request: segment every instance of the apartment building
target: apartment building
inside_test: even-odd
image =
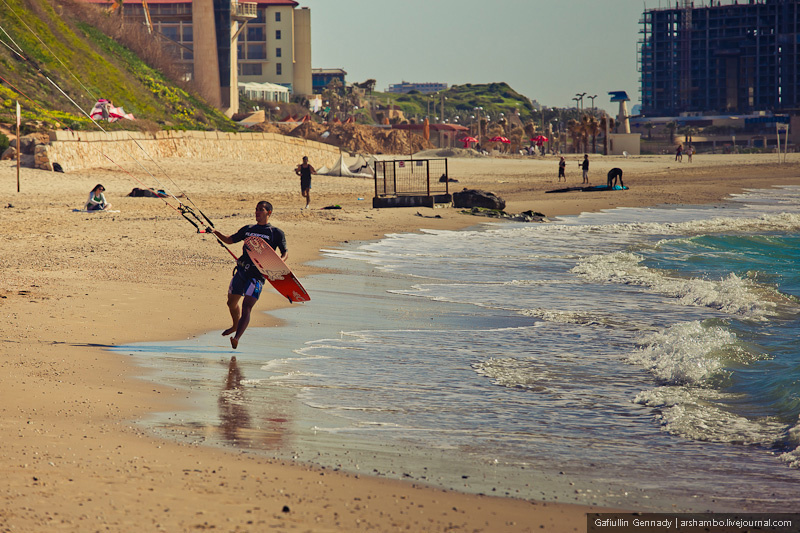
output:
[[[219,81],[205,81],[206,86],[219,85],[222,89],[219,105],[224,108],[234,107],[235,96],[225,96],[230,92],[236,92],[238,83],[272,83],[287,87],[293,95],[312,95],[310,9],[299,7],[295,0],[256,0],[249,3],[226,0],[126,0],[121,5],[125,16],[141,21],[159,34],[165,46],[175,46],[179,60],[189,77],[198,81],[199,76],[216,78],[218,73]],[[84,0],[93,3],[113,6],[114,2],[106,0]],[[216,99],[210,94],[210,102]]]
[[[800,108],[800,0],[713,0],[709,2],[682,0],[669,7],[646,9],[640,21],[639,61],[642,113],[651,116],[673,116],[696,113],[725,113],[792,112]]]

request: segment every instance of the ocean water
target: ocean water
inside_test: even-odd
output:
[[[649,510],[796,510],[800,504],[800,221],[800,187],[748,191],[719,206],[614,210],[565,218],[546,224],[488,224],[464,231],[422,231],[326,251],[322,263],[336,272],[304,279],[313,302],[277,312],[286,323],[281,327],[249,330],[233,360],[227,341],[216,332],[177,343],[146,343],[119,348],[156,372],[152,378],[187,390],[188,411],[160,414],[147,422],[157,433],[199,444],[220,445],[357,472],[408,479],[472,492]]]

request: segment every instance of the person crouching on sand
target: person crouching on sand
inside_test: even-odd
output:
[[[619,185],[624,188],[624,184],[622,180],[623,171],[619,168],[612,168],[607,175],[607,185],[609,189],[615,186],[618,178],[619,180]]]
[[[232,320],[232,326],[222,332],[223,336],[234,334],[230,339],[231,347],[236,350],[240,339],[249,324],[252,310],[260,295],[265,279],[243,247],[242,255],[237,261],[233,276],[229,286],[227,303]],[[259,236],[272,248],[280,251],[281,258],[285,261],[288,257],[288,252],[284,232],[278,228],[267,223],[273,211],[272,203],[265,201],[260,201],[256,206],[255,212],[256,224],[247,225],[240,228],[234,235],[225,235],[210,227],[206,229],[206,233],[212,233],[224,243],[230,245],[244,240],[250,236]]]
[[[111,204],[106,202],[104,195],[105,187],[101,184],[97,184],[92,190],[85,205],[86,211],[97,211],[110,209]]]

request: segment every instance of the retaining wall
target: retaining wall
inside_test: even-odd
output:
[[[50,133],[50,144],[46,145],[46,158],[50,164],[58,162],[65,171],[71,171],[102,167],[113,165],[109,159],[118,164],[152,158],[157,159],[174,157],[204,159],[236,159],[290,165],[298,165],[303,155],[307,155],[316,168],[333,165],[340,156],[339,148],[319,142],[272,133],[250,132],[235,133],[196,131],[161,131],[154,133],[132,132],[78,132],[59,130]]]

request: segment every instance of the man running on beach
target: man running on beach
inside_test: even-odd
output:
[[[232,326],[224,331],[221,335],[225,336],[235,333],[230,342],[233,349],[237,348],[240,339],[249,324],[252,310],[260,295],[265,279],[248,255],[247,251],[243,247],[243,252],[236,265],[232,279],[229,286],[227,303],[232,320]],[[268,223],[273,208],[270,202],[259,201],[255,210],[256,224],[243,226],[235,234],[227,236],[212,228],[207,228],[207,233],[212,233],[224,243],[230,245],[241,241],[250,236],[258,236],[262,238],[274,249],[280,251],[281,257],[284,261],[289,257],[284,232]],[[243,298],[242,304],[240,309],[240,302]]]
[[[619,179],[619,185],[624,188],[624,184],[622,180],[623,171],[619,168],[612,168],[607,175],[607,185],[609,189],[610,189],[616,185],[616,180]]]
[[[316,174],[316,170],[308,162],[308,156],[303,156],[301,164],[296,167],[295,172],[301,179],[301,195],[306,198],[305,210],[309,208],[310,200],[311,178],[311,174]]]

